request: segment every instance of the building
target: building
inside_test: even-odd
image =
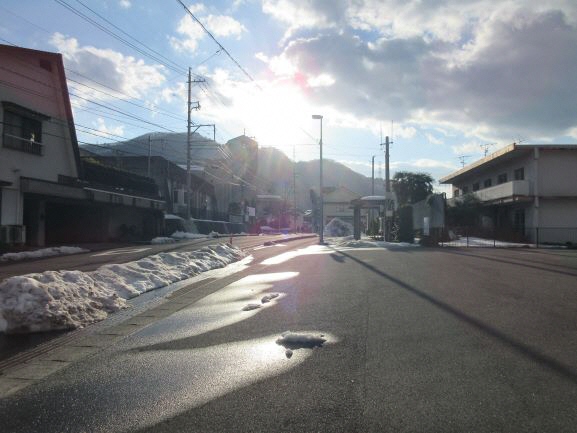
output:
[[[360,198],[360,195],[342,186],[337,187],[327,187],[323,188],[323,205],[324,226],[334,218],[338,218],[353,225],[354,213],[351,204],[352,201]],[[363,226],[366,226],[366,216],[364,213],[361,217]]]
[[[554,243],[577,242],[577,145],[519,145],[514,143],[441,179],[439,183],[452,185],[453,197],[449,202],[449,206],[467,194],[472,194],[481,202],[480,227],[498,237],[537,242],[549,242]]]
[[[162,221],[163,202],[158,200],[153,190],[140,191],[136,188],[124,188],[122,184],[113,185],[88,181],[80,157],[61,54],[0,45],[0,132],[0,244],[27,244],[40,246],[55,243],[104,241],[120,237],[127,228],[142,237],[155,236]],[[97,169],[90,174],[97,176]]]
[[[183,218],[187,217],[187,173],[185,169],[161,156],[101,156],[83,151],[88,159],[93,159],[102,163],[102,164],[152,179],[155,183],[158,189],[160,197],[165,203],[165,208],[168,213],[177,215]],[[220,219],[216,212],[216,201],[214,185],[200,176],[193,173],[191,179],[190,213],[192,218],[201,219]]]

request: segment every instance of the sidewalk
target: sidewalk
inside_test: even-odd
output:
[[[7,335],[0,333],[0,398],[10,394],[55,372],[80,359],[103,349],[149,324],[168,316],[196,301],[200,291],[210,290],[211,285],[219,285],[228,280],[231,276],[203,281],[207,278],[201,275],[198,282],[182,282],[151,291],[131,300],[131,308],[113,314],[103,321],[95,323],[85,328],[75,330],[17,335]],[[316,237],[316,234],[302,234],[294,236],[271,240],[263,241],[262,245],[270,245]],[[44,258],[34,261],[42,270]]]

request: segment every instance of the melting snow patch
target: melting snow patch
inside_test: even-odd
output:
[[[310,333],[295,333],[288,331],[281,335],[281,337],[276,340],[276,343],[283,346],[288,349],[293,350],[303,348],[307,348],[311,349],[317,347],[322,347],[327,340],[323,334],[317,335]]]
[[[270,294],[263,296],[263,297],[261,300],[262,304],[270,302],[271,300],[278,297],[280,295],[277,293],[272,293],[274,294]]]
[[[15,253],[6,253],[0,256],[0,261],[14,261],[26,259],[47,257],[63,255],[68,255],[81,253],[85,252],[89,252],[89,250],[76,247],[72,247],[63,246],[57,247],[48,248],[32,251],[27,251]]]
[[[353,226],[349,223],[343,221],[338,218],[333,218],[324,228],[324,236],[341,237],[345,236],[347,237],[353,235]]]
[[[157,238],[153,238],[150,242],[152,244],[165,244],[174,243],[177,241],[176,240],[170,237],[155,237]]]
[[[242,311],[249,311],[257,309],[262,307],[262,305],[261,304],[251,303],[249,304],[247,304],[244,308],[243,306]]]
[[[175,282],[183,280],[212,269],[221,268],[243,257],[242,250],[223,244],[204,247],[198,251],[162,253],[124,264],[112,264],[103,266],[92,272],[70,271],[51,271],[8,278],[0,284],[0,332],[31,332],[77,328],[104,319],[110,313],[126,307],[125,299],[137,296],[144,292],[163,287]]]
[[[194,233],[180,231],[176,231],[169,237],[176,239],[192,239],[207,238],[208,236],[206,235]]]

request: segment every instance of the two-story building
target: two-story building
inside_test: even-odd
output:
[[[156,191],[141,190],[103,183],[92,183],[86,178],[80,158],[62,58],[60,54],[4,45],[0,46],[0,244],[28,244],[41,246],[50,243],[106,241],[121,236],[126,227],[134,227],[133,231],[143,237],[152,237],[157,233],[162,221],[163,202],[157,199]],[[97,175],[98,169],[90,173]]]
[[[519,145],[514,143],[479,160],[441,179],[439,183],[452,185],[454,202],[467,194],[472,194],[477,197],[482,205],[481,226],[496,233],[517,233],[523,235],[529,241],[562,243],[577,240],[577,145]]]

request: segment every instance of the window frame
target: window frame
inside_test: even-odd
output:
[[[3,116],[2,127],[2,147],[8,149],[41,156],[43,155],[44,145],[42,144],[43,132],[43,122],[50,119],[50,117],[8,101],[2,101]],[[30,133],[30,137],[25,137]]]

